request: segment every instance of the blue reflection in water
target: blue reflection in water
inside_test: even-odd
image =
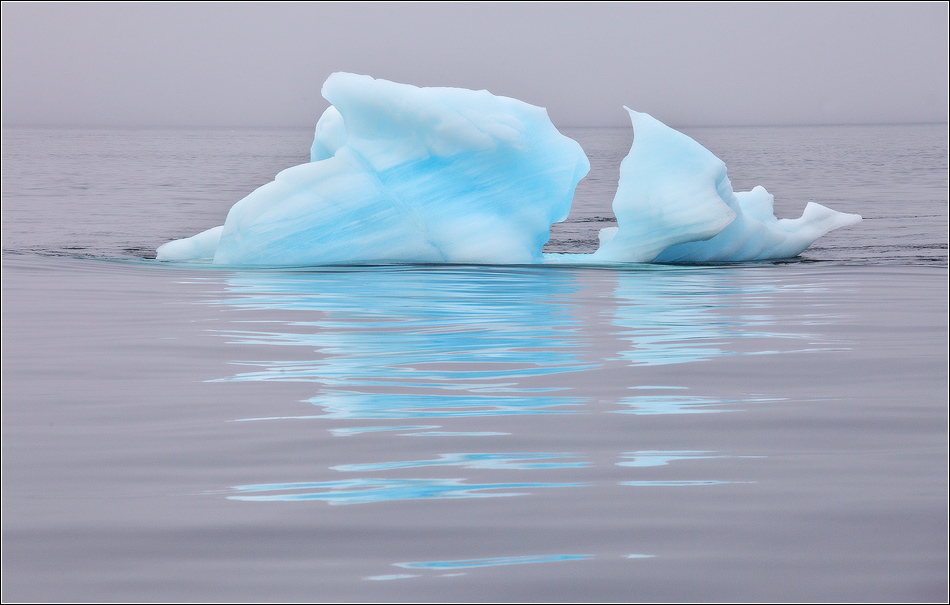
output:
[[[393,267],[331,268],[309,271],[242,272],[228,277],[228,296],[212,303],[260,315],[259,328],[218,330],[230,340],[264,354],[271,347],[303,347],[307,355],[233,362],[255,368],[219,380],[314,382],[318,393],[309,401],[324,410],[324,418],[383,419],[565,413],[596,399],[582,387],[586,375],[611,365],[655,365],[687,363],[724,355],[776,353],[782,342],[807,340],[806,352],[828,345],[812,334],[776,332],[771,311],[777,294],[785,295],[794,288],[761,272],[746,273],[738,269],[658,268],[614,271],[554,268],[442,267]],[[690,413],[720,411],[726,402],[714,398],[624,397],[618,392],[617,400],[635,413]],[[830,321],[818,312],[797,316],[797,327]],[[815,286],[798,286],[804,294]]]
[[[595,369],[600,363],[584,359],[590,345],[571,299],[583,288],[572,271],[539,271],[533,268],[447,267],[330,268],[300,272],[245,272],[228,278],[229,297],[213,302],[233,309],[263,313],[259,329],[222,330],[230,342],[247,345],[262,353],[270,346],[300,346],[310,353],[304,358],[265,359],[239,363],[256,369],[220,379],[227,381],[287,381],[316,383],[318,394],[309,400],[324,411],[321,417],[343,419],[394,419],[572,413],[570,408],[584,405],[587,400],[564,393],[571,385],[556,377]]]
[[[616,308],[615,323],[618,329],[618,337],[630,343],[619,352],[619,358],[632,364],[648,366],[696,362],[720,356],[790,352],[772,348],[784,341],[808,340],[813,345],[804,351],[826,350],[827,346],[816,334],[777,332],[768,329],[778,321],[772,313],[775,295],[806,294],[823,291],[824,287],[815,285],[793,286],[784,281],[780,286],[776,277],[760,272],[753,273],[731,268],[682,269],[659,274],[636,272],[619,272],[613,297]],[[802,314],[798,318],[799,325],[816,325],[829,322],[829,318],[821,313]],[[734,348],[737,342],[758,339],[770,344],[766,349],[739,351]]]
[[[324,409],[323,418],[349,419],[415,419],[457,417],[502,416],[533,414],[568,414],[574,412],[564,407],[581,406],[586,402],[581,398],[559,397],[524,397],[443,395],[439,396],[429,395],[389,393],[360,393],[340,391],[312,398],[308,401]]]
[[[238,419],[245,422],[254,421],[298,419],[412,419],[489,416],[506,416],[530,414],[568,414],[576,412],[562,408],[566,406],[583,406],[586,400],[577,398],[480,397],[415,395],[391,393],[359,393],[347,391],[339,391],[312,398],[310,402],[323,408],[325,414],[251,418]]]
[[[260,363],[262,371],[236,375],[232,380],[311,380],[333,386],[441,386],[475,390],[497,386],[504,381],[592,367],[580,360],[575,326],[566,307],[555,302],[576,292],[576,280],[567,272],[555,272],[544,277],[532,270],[477,268],[385,268],[326,270],[301,273],[237,274],[228,281],[234,296],[218,302],[239,309],[309,311],[309,316],[288,321],[282,331],[228,331],[234,342],[255,345],[303,345],[321,354],[317,359]]]
[[[732,457],[727,455],[709,455],[713,452],[687,451],[639,451],[635,452],[620,454],[622,458],[629,458],[629,460],[616,463],[619,466],[642,467],[647,467],[664,466],[675,460],[702,459],[721,458]]]
[[[760,456],[736,456],[703,451],[668,451],[647,450],[621,454],[621,458],[628,459],[615,464],[618,466],[643,468],[665,466],[674,461],[725,458],[756,458]],[[715,485],[737,483],[750,483],[743,482],[712,480],[642,480],[640,481],[621,481],[619,485],[638,486],[667,487],[677,487]]]
[[[323,482],[270,484],[236,486],[231,489],[239,494],[228,496],[229,499],[251,501],[325,501],[331,504],[352,504],[404,500],[506,497],[528,495],[526,491],[508,491],[562,487],[575,487],[583,485],[578,483],[507,483],[465,484],[463,479],[383,479],[373,478]],[[258,492],[281,492],[276,494],[244,495]]]
[[[774,398],[720,399],[711,397],[689,396],[651,395],[649,396],[631,396],[620,399],[617,404],[631,408],[613,411],[619,413],[646,415],[692,414],[703,413],[715,413],[741,411],[741,408],[731,406],[782,400]]]
[[[515,417],[527,415],[565,416],[604,410],[603,404],[620,406],[619,413],[668,415],[736,411],[746,405],[775,399],[693,396],[686,393],[630,395],[630,389],[686,389],[681,385],[655,385],[656,376],[637,372],[636,367],[691,363],[722,356],[817,350],[831,345],[803,328],[834,320],[805,304],[812,287],[754,268],[633,267],[619,270],[539,267],[388,266],[287,271],[247,271],[228,275],[224,296],[210,303],[234,312],[237,318],[217,333],[250,351],[239,372],[221,381],[313,383],[313,414],[279,418],[374,421],[371,427],[330,428],[338,436],[365,434],[456,436],[509,434],[518,423],[499,421],[484,431],[436,431],[442,426],[420,423],[433,418]],[[579,486],[575,483],[467,483],[463,480],[404,478],[234,487],[232,498],[262,500],[320,500],[336,504],[430,498],[508,497],[541,487]],[[378,471],[439,466],[462,468],[539,470],[586,467],[585,454],[437,454],[429,451],[424,460],[355,465],[343,460],[328,460],[337,471]],[[707,452],[681,451],[652,454],[639,452],[619,466],[657,466],[687,457],[710,457]],[[800,310],[784,330],[775,309],[788,307],[792,299]],[[625,485],[714,485],[716,481],[633,482]],[[277,420],[263,413],[247,420]],[[569,431],[564,422],[547,426]]]
[[[517,453],[513,454],[501,453],[455,453],[451,454],[440,454],[438,459],[430,460],[406,461],[366,464],[351,464],[334,466],[330,469],[345,472],[361,472],[439,466],[453,466],[474,469],[509,469],[530,470],[564,468],[580,468],[590,466],[588,462],[551,462],[549,460],[578,458],[577,454],[563,453]]]

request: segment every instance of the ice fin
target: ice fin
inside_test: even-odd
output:
[[[827,231],[860,222],[861,216],[837,212],[810,202],[800,220],[777,219],[774,215],[772,195],[759,185],[748,192],[734,192],[722,161],[692,139],[645,114],[629,110],[634,128],[634,142],[628,155],[622,163],[620,181],[613,205],[619,225],[615,233],[602,231],[600,247],[591,258],[611,262],[671,262],[686,263],[731,262],[795,257]]]
[[[625,108],[630,114],[634,129],[634,140],[630,151],[622,163],[619,184],[613,203],[613,209],[618,222],[618,230],[612,237],[604,238],[593,259],[613,262],[651,262],[666,248],[681,243],[707,239],[719,233],[735,219],[736,213],[726,202],[734,195],[723,162],[689,137],[670,128],[648,115]]]

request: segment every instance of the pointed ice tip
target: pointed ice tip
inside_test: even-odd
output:
[[[636,131],[637,120],[641,117],[641,113],[634,110],[625,105],[622,107],[628,112],[631,123],[634,127],[634,131]]]
[[[645,112],[640,112],[623,105],[624,108],[628,113],[635,131],[638,125],[645,125],[654,123],[654,122],[664,128],[668,128],[651,115]]]

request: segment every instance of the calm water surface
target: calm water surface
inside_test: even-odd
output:
[[[388,266],[239,271],[153,261],[155,246],[222,223],[229,206],[282,169],[307,160],[312,133],[303,131],[210,131],[4,130],[3,135],[3,601],[475,601],[852,601],[945,601],[947,597],[948,434],[947,393],[947,128],[925,126],[699,129],[686,131],[724,160],[737,191],[761,184],[774,194],[779,217],[798,216],[808,200],[865,216],[864,223],[831,233],[792,261],[699,267],[666,266],[584,267]],[[554,228],[546,252],[590,252],[599,228],[613,224],[610,203],[632,134],[623,129],[564,130],[583,145],[594,166],[578,189],[571,218]]]

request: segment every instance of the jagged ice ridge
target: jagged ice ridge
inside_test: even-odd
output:
[[[860,222],[859,215],[840,213],[810,201],[800,219],[776,219],[771,195],[762,187],[734,193],[724,163],[698,143],[649,116],[629,109],[635,140],[622,165],[613,208],[619,226],[601,230],[599,250],[591,254],[542,254],[552,224],[567,218],[576,185],[589,172],[590,164],[579,144],[557,132],[544,109],[510,98],[460,88],[422,88],[349,73],[334,73],[324,83],[322,94],[331,104],[316,125],[310,163],[288,168],[230,208],[225,224],[157,248],[158,260],[203,260],[230,266],[306,266],[336,264],[418,263],[522,264],[557,263],[731,262],[795,257],[827,231]]]

